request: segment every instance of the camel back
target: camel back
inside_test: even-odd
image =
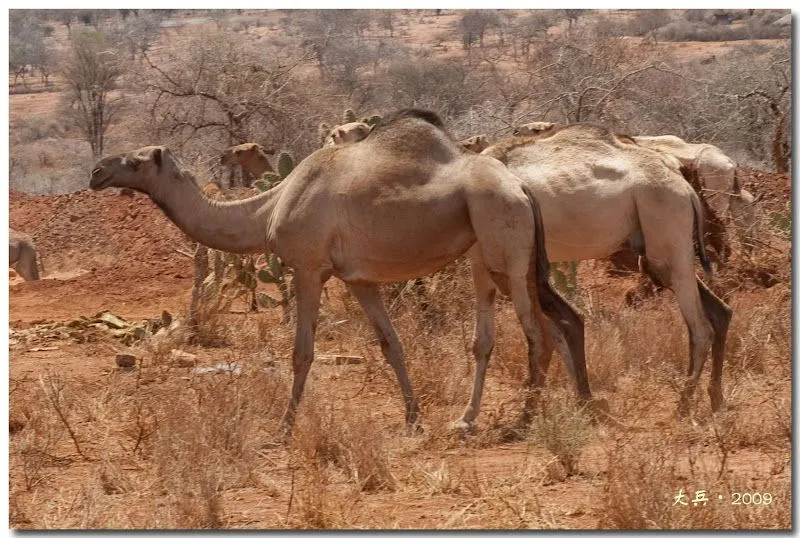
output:
[[[628,135],[614,133],[605,126],[589,123],[576,123],[578,124],[557,125],[536,135],[516,136],[498,141],[481,153],[495,158],[507,165],[508,156],[514,149],[531,145],[541,141],[555,139],[563,139],[570,142],[577,142],[582,140],[601,141],[617,146],[624,145],[636,145],[635,141]]]
[[[442,163],[449,162],[464,154],[464,150],[447,131],[441,119],[432,111],[417,109],[402,109],[390,115],[374,128],[360,144],[370,144],[377,155],[385,153],[397,156],[406,155],[416,161],[423,160]]]

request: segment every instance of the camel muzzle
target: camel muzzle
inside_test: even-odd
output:
[[[102,169],[96,169],[91,172],[89,186],[93,190],[101,190],[106,187],[108,182],[112,176],[104,175]]]

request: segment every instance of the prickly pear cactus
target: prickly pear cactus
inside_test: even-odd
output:
[[[269,190],[278,184],[290,174],[294,167],[293,159],[289,153],[285,152],[281,152],[278,159],[278,173],[270,172],[266,172],[257,180],[253,184],[259,191],[264,192]]]
[[[361,120],[362,122],[367,124],[368,125],[373,128],[379,124],[381,120],[381,116],[379,115],[372,115]]]
[[[324,122],[319,124],[317,132],[318,137],[320,145],[324,145],[325,142],[332,129],[331,126]]]
[[[293,296],[292,290],[290,290],[286,280],[286,271],[280,259],[275,254],[270,254],[267,259],[267,263],[256,273],[258,280],[265,283],[277,285],[281,296],[281,300],[277,301],[265,293],[258,293],[258,303],[265,307],[272,307],[281,306],[286,310]]]
[[[278,159],[278,173],[281,179],[285,179],[292,171],[294,169],[294,165],[293,160],[290,154],[286,152],[281,152]]]

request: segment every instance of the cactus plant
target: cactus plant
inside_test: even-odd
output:
[[[381,120],[381,116],[379,115],[371,115],[373,116],[366,117],[361,120],[362,122],[367,124],[368,125],[373,128],[377,126],[380,122]]]
[[[294,168],[293,160],[290,154],[286,152],[280,152],[278,159],[278,173],[283,180],[291,173]]]
[[[278,159],[278,173],[269,172],[263,173],[260,179],[254,182],[254,186],[262,192],[269,190],[278,184],[289,175],[294,168],[293,160],[290,154],[286,152],[281,152]]]
[[[324,122],[319,124],[317,132],[318,137],[320,145],[324,145],[325,142],[333,127]]]

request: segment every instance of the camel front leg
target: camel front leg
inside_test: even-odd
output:
[[[297,319],[296,334],[293,355],[293,385],[289,402],[281,423],[281,429],[284,434],[290,434],[295,421],[296,410],[301,399],[306,381],[314,356],[314,340],[323,284],[321,275],[317,273],[305,273],[297,271],[294,278],[297,302]]]
[[[418,428],[420,411],[418,402],[413,392],[405,362],[403,348],[389,317],[377,286],[373,284],[353,283],[347,283],[348,288],[352,295],[357,299],[374,329],[379,339],[383,355],[395,372],[404,399],[406,415],[406,423],[411,433]]]

